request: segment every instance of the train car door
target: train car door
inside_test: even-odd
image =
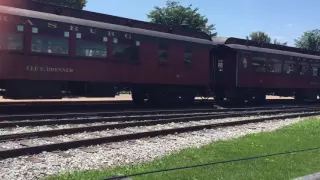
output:
[[[252,79],[252,56],[250,53],[246,52],[238,51],[237,60],[237,67],[236,72],[237,70],[236,79],[236,86],[239,87],[246,87],[251,84]]]
[[[232,49],[223,47],[219,47],[221,48],[217,51],[215,51],[213,55],[214,59],[213,74],[213,80],[215,92],[217,100],[222,100],[222,99],[227,97],[230,91],[235,87],[236,75],[236,56],[237,52]]]
[[[223,53],[221,49],[216,49],[212,51],[212,55],[211,55],[213,63],[212,76],[213,82],[216,86],[219,85],[223,84],[224,75],[225,73],[224,68],[225,58]]]

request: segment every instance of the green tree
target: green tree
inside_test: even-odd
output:
[[[304,32],[302,36],[300,38],[296,39],[295,40],[295,44],[297,48],[302,48],[315,51],[320,51],[320,31],[319,29],[315,29],[313,30]]]
[[[258,31],[250,33],[250,35],[246,37],[246,39],[259,42],[268,43],[272,43],[272,39],[271,38],[267,33],[261,31]],[[276,39],[274,39],[272,44],[281,45],[287,46],[287,42],[281,43],[283,42],[281,42]]]
[[[287,42],[281,43],[283,42],[281,42],[276,39],[275,38],[273,44],[280,45],[287,46]]]
[[[258,32],[253,32],[249,34],[250,35],[246,37],[246,39],[259,42],[267,43],[271,43],[271,39],[267,33],[260,31],[256,31]]]
[[[61,6],[69,7],[77,9],[83,9],[85,6],[87,2],[87,0],[33,0],[36,1],[41,2],[48,3]]]
[[[179,1],[176,1],[168,0],[165,6],[164,7],[160,7],[156,6],[152,11],[147,14],[147,16],[153,23],[162,24],[173,26],[179,26],[183,24],[187,25],[191,28],[200,30],[208,34],[213,37],[217,35],[215,31],[215,25],[211,24],[207,26],[208,20],[206,17],[202,15],[198,12],[199,8],[194,8],[190,5],[186,7],[181,5]]]

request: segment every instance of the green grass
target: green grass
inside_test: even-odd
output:
[[[73,172],[69,174],[64,174],[48,177],[47,180],[92,180],[101,179],[116,174],[129,174],[160,169],[191,165],[216,161],[228,160],[245,157],[276,153],[286,151],[309,148],[320,146],[320,119],[312,119],[272,132],[257,134],[252,134],[238,139],[227,141],[222,141],[207,145],[201,148],[193,148],[182,150],[182,151],[148,163],[122,167],[118,167],[113,169],[78,172]],[[154,179],[165,180],[176,180],[180,179],[187,180],[206,180],[217,179],[221,180],[230,179],[258,180],[263,179],[269,180],[280,179],[291,179],[320,171],[320,150],[278,156],[253,160],[237,162],[197,168],[167,172],[136,177],[132,178],[135,180],[150,180]]]

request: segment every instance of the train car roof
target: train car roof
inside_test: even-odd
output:
[[[320,56],[318,56],[306,54],[299,53],[286,51],[271,49],[266,48],[262,48],[251,46],[242,45],[236,44],[226,44],[223,46],[226,46],[233,49],[239,50],[252,51],[265,53],[278,54],[291,56],[305,58],[320,60]]]
[[[11,7],[5,6],[0,5],[0,13],[31,18],[59,22],[71,24],[98,28],[111,30],[116,31],[126,32],[136,34],[144,35],[161,38],[175,40],[190,42],[201,44],[210,45],[216,45],[212,41],[203,39],[185,36],[167,33],[148,30],[133,27],[129,27],[113,24],[94,21],[90,20],[86,20],[78,18],[64,16],[46,13],[29,10]]]
[[[269,43],[260,43],[258,42],[245,39],[236,38],[232,37],[220,37],[216,38],[212,38],[212,41],[217,44],[236,44],[243,45],[252,46],[260,48],[274,49],[277,50],[286,51],[304,54],[313,55],[320,55],[320,52],[308,50],[306,49],[297,48],[288,46],[280,45]]]
[[[210,39],[210,36],[206,33],[196,29],[190,27],[186,28],[179,25],[167,25],[155,23],[133,19],[106,14],[79,9],[64,6],[60,4],[53,4],[47,0],[44,3],[44,0],[16,0],[12,1],[6,0],[0,0],[0,5],[36,11],[48,13],[52,14],[61,15],[78,18],[108,23],[122,25],[128,25],[134,27],[156,31],[167,33],[168,32],[175,34],[192,37],[204,39]]]

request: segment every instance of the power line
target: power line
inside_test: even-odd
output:
[[[314,148],[302,149],[298,150],[283,152],[271,154],[262,155],[258,156],[249,157],[236,159],[221,161],[213,162],[202,164],[193,165],[189,166],[185,166],[173,168],[163,169],[152,171],[150,171],[138,173],[127,175],[120,176],[116,177],[111,177],[103,180],[120,180],[131,177],[140,176],[149,174],[153,174],[158,173],[172,171],[186,169],[201,167],[206,166],[210,166],[220,164],[230,163],[233,162],[246,161],[250,160],[263,158],[268,157],[276,156],[294,153],[304,152],[309,151],[320,150],[320,147],[316,147]]]

